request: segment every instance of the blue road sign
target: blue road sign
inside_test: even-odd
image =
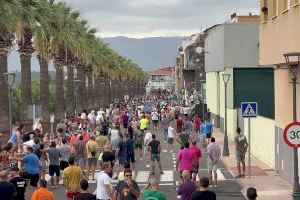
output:
[[[257,102],[241,102],[242,117],[247,118],[253,118],[257,117]]]

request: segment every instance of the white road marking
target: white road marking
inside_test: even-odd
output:
[[[217,169],[217,179],[220,181],[225,180],[225,178],[223,174],[220,169]]]
[[[164,171],[164,175],[163,173],[160,177],[160,181],[163,182],[169,181],[173,181],[173,177],[174,175],[173,171]]]
[[[149,178],[150,172],[151,171],[138,171],[135,179],[137,183],[138,182],[147,182]]]

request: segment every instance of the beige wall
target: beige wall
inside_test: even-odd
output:
[[[211,112],[215,114],[219,114],[218,105],[218,85],[218,73],[216,72],[208,72],[210,73],[206,73],[206,91],[207,105]]]
[[[276,126],[277,126],[284,129],[286,125],[293,121],[292,116],[293,116],[292,112],[293,107],[292,98],[292,90],[291,77],[289,71],[286,69],[276,69],[274,74],[275,74],[274,80],[275,94],[275,120]],[[297,110],[298,122],[300,119],[300,85],[298,84],[297,87]],[[298,75],[298,82],[299,84],[300,76],[300,75]]]
[[[259,116],[256,118],[251,119],[251,153],[260,160],[266,164],[270,167],[274,169],[275,167],[275,128],[274,124],[275,124],[274,120],[270,120],[270,119]],[[244,131],[243,131],[248,140],[249,140],[248,135],[248,119],[244,119]]]
[[[291,7],[289,10],[282,13],[278,13],[278,15],[272,19],[270,19],[260,25],[260,41],[259,43],[260,47],[260,54],[259,63],[262,65],[270,65],[274,64],[285,63],[283,55],[284,53],[291,52],[300,51],[300,7],[299,5],[295,7]]]

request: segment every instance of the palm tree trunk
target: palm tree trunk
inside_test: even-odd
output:
[[[86,81],[86,73],[84,67],[85,66],[79,65],[81,66],[77,66],[77,77],[80,81],[80,83],[78,91],[78,100],[79,112],[80,112],[84,109],[82,108],[86,108],[87,102],[87,98]]]
[[[7,72],[7,54],[8,52],[1,51],[1,48],[0,50],[0,132],[4,133],[6,134],[4,139],[4,141],[8,141],[6,140],[8,138],[10,134],[9,131],[10,127],[9,126],[9,117],[8,112],[9,114],[8,105],[8,87],[3,74]]]
[[[73,119],[75,111],[75,103],[74,86],[74,67],[72,66],[68,66],[67,69],[67,82],[66,101],[67,102],[66,107],[66,115],[69,119]]]
[[[94,75],[94,94],[93,99],[94,97],[94,102],[96,109],[98,109],[102,106],[101,103],[102,102],[100,98],[101,83],[100,80],[97,75]]]
[[[87,73],[88,83],[88,100],[87,98],[88,102],[87,100],[88,104],[87,107],[89,110],[94,109],[94,94],[93,89],[94,91],[93,78],[92,69],[88,69]]]
[[[41,115],[43,119],[43,130],[48,131],[50,131],[50,121],[49,102],[49,80],[48,65],[48,61],[45,59],[39,56],[37,56],[40,66],[40,93],[41,111]]]
[[[31,82],[31,54],[25,54],[21,53],[20,55],[21,69],[21,102],[22,100],[21,109],[21,119],[22,121],[25,125],[26,130],[31,130],[32,121],[28,118],[28,106],[31,105],[32,105],[32,101]]]
[[[57,122],[64,118],[65,115],[64,110],[64,83],[63,70],[63,66],[59,65],[57,65],[55,66],[56,72],[56,109],[55,118]]]

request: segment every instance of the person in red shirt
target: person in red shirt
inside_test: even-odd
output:
[[[196,113],[194,120],[194,129],[197,134],[200,130],[201,120],[201,119]]]
[[[74,131],[70,139],[70,150],[72,155],[74,155],[75,151],[74,145],[77,141],[78,137],[78,132],[76,131]]]
[[[176,127],[177,131],[176,129],[177,133],[182,133],[183,129],[184,123],[181,116],[176,120]]]
[[[195,183],[196,179],[197,175],[198,175],[198,171],[200,163],[200,159],[202,155],[201,150],[201,149],[197,147],[197,139],[194,139],[191,144],[189,149],[193,151],[194,153],[194,157],[192,169],[192,179]]]

